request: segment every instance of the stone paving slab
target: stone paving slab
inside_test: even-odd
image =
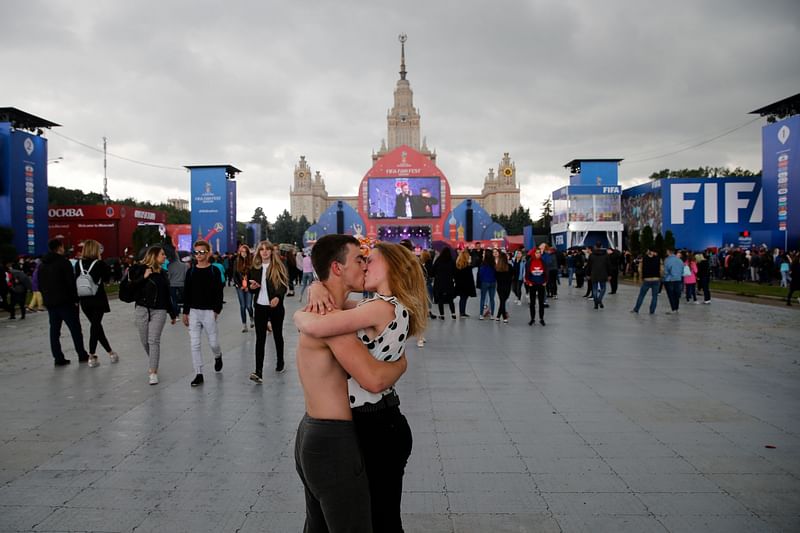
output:
[[[511,324],[472,319],[431,322],[425,349],[408,346],[409,368],[397,387],[415,437],[404,483],[403,517],[408,532],[567,532],[800,531],[800,316],[795,309],[716,299],[709,305],[682,305],[679,316],[666,316],[663,297],[658,315],[629,314],[637,289],[624,284],[600,312],[580,296],[583,291],[564,287],[546,312],[547,327],[527,326],[527,308],[511,305]],[[102,355],[98,369],[77,364],[65,327],[63,342],[72,366],[54,369],[49,352],[46,313],[29,314],[26,320],[0,322],[0,532],[23,531],[277,531],[300,531],[303,523],[303,495],[293,460],[294,433],[304,409],[293,360],[298,334],[286,324],[287,373],[266,375],[262,387],[247,380],[253,365],[254,332],[241,333],[235,293],[228,287],[220,326],[225,365],[222,373],[213,373],[210,350],[205,345],[206,383],[200,388],[188,387],[193,374],[186,328],[167,325],[162,340],[161,384],[150,387],[130,305],[115,301],[104,325],[121,363],[112,366]],[[274,345],[268,345],[267,368],[274,362]],[[287,300],[288,316],[299,306],[297,300]],[[473,299],[468,313],[477,316],[477,301]]]

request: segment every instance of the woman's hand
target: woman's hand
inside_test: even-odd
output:
[[[249,288],[252,289],[257,289],[261,287],[260,283],[259,283],[254,280],[250,280],[249,283]]]
[[[308,303],[303,309],[303,311],[324,315],[328,312],[337,308],[332,295],[322,283],[318,281],[314,281],[307,289],[308,295]]]
[[[279,298],[277,297],[273,297],[270,301],[270,307],[272,307],[274,308],[278,306],[280,302]]]
[[[147,267],[144,272],[143,278],[146,279],[153,273],[153,270],[149,267]]]

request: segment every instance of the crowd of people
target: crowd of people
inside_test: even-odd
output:
[[[51,240],[48,253],[37,260],[26,259],[2,265],[2,302],[11,319],[25,319],[25,312],[48,311],[51,353],[56,367],[71,364],[62,351],[60,333],[66,323],[79,360],[94,368],[100,364],[97,348],[102,346],[111,364],[120,361],[103,329],[103,316],[111,311],[105,286],[118,281],[120,301],[134,303],[134,319],[147,360],[149,383],[157,386],[161,337],[168,319],[174,325],[180,319],[188,331],[194,387],[204,385],[203,337],[209,344],[216,372],[223,371],[223,355],[217,320],[223,308],[225,286],[235,287],[243,333],[255,332],[254,369],[248,379],[263,384],[266,342],[271,333],[276,348],[275,373],[285,372],[284,342],[285,300],[300,285],[299,297],[309,302],[292,317],[300,333],[295,360],[307,407],[295,440],[296,469],[305,489],[307,531],[348,529],[402,532],[401,503],[404,470],[412,449],[412,432],[403,413],[395,385],[406,370],[405,346],[411,336],[424,348],[427,323],[446,320],[446,306],[452,320],[468,319],[469,298],[478,298],[477,320],[509,323],[512,308],[528,303],[528,325],[546,325],[545,311],[559,296],[559,285],[584,289],[595,310],[603,310],[605,293],[616,294],[620,276],[628,275],[642,282],[632,313],[638,313],[650,292],[649,313],[656,313],[658,296],[664,290],[669,302],[668,314],[678,313],[681,302],[711,304],[710,280],[723,278],[738,281],[778,282],[787,289],[787,305],[791,305],[794,292],[800,290],[800,254],[734,249],[715,251],[666,250],[664,258],[652,247],[639,256],[597,245],[560,252],[546,242],[530,250],[509,251],[477,245],[462,249],[416,250],[409,241],[366,247],[350,235],[326,235],[309,250],[297,250],[262,241],[254,249],[242,244],[235,254],[218,255],[206,240],[195,241],[190,256],[183,257],[159,244],[147,248],[139,261],[104,261],[100,242],[87,240],[76,258],[68,260],[61,240]],[[88,351],[85,346],[79,316],[81,310],[90,324]],[[349,298],[351,293],[364,295],[360,302]]]

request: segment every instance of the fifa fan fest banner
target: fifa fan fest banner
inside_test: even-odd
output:
[[[236,186],[234,181],[230,179],[226,166],[190,166],[191,176],[191,223],[193,240],[202,239],[210,243],[214,252],[224,253],[230,251],[235,251],[236,243]]]
[[[765,125],[762,129],[762,162],[763,184],[765,195],[765,216],[770,225],[782,233],[780,247],[788,246],[789,249],[797,249],[800,245],[800,116],[797,115],[775,123]]]
[[[47,139],[19,130],[13,130],[9,122],[0,122],[0,226],[11,228],[13,232],[13,243],[19,255],[42,255],[47,252],[48,230],[47,152]]]

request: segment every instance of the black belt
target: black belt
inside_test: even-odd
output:
[[[399,397],[394,390],[392,392],[382,397],[381,400],[375,403],[368,403],[361,406],[353,407],[352,410],[355,413],[369,413],[378,412],[389,408],[396,407],[400,405]]]

